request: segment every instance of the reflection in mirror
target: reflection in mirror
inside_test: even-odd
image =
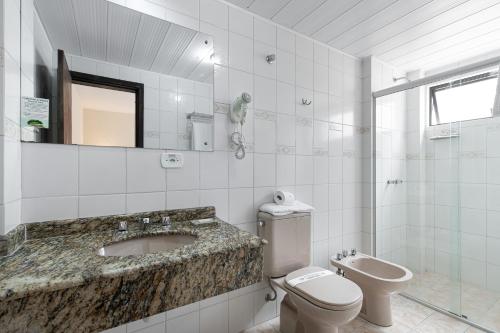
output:
[[[213,151],[213,41],[210,36],[104,0],[35,0],[33,15],[34,36],[32,49],[23,45],[22,54],[34,53],[33,89],[22,89],[23,99],[21,115],[22,141],[107,146]],[[29,72],[28,65],[23,64],[23,70]]]

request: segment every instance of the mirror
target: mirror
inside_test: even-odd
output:
[[[213,63],[214,55],[213,40],[211,36],[133,10],[105,0],[34,0],[33,15],[23,15],[23,21],[33,26],[32,42],[24,36],[21,50],[23,59],[33,59],[32,66],[23,61],[22,70],[31,81],[22,85],[21,122],[22,141],[49,143],[209,151],[213,150]],[[25,88],[32,84],[33,89]]]

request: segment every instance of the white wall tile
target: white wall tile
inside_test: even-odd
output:
[[[492,265],[487,265],[487,288],[496,291],[500,291],[500,266]]]
[[[495,265],[500,266],[500,257],[496,254],[500,253],[500,240],[499,238],[487,237],[486,241],[487,245],[486,251],[487,255],[487,262]]]
[[[254,76],[255,88],[255,98],[254,107],[255,109],[264,110],[268,111],[275,112],[276,108],[276,81],[266,78],[258,76]]]
[[[198,312],[200,307],[199,301],[195,303],[192,303],[170,310],[166,312],[166,317],[167,321],[171,320],[171,319],[186,315],[187,314],[194,312]]]
[[[291,115],[279,114],[277,116],[276,128],[277,126],[276,141],[277,145],[282,145],[291,147],[295,147],[295,117]]]
[[[218,1],[212,0],[200,0],[200,19],[216,26],[223,29],[228,29],[228,7],[224,4]]]
[[[200,333],[228,333],[228,303],[223,302],[200,310]]]
[[[229,6],[229,31],[240,34],[253,39],[253,19],[252,15],[247,12]]]
[[[262,153],[274,153],[276,150],[275,141],[276,143],[276,125],[275,121],[267,119],[258,118],[254,120],[254,134],[255,148],[255,152]]]
[[[277,177],[276,181],[278,186],[290,185],[290,186],[295,184],[295,155],[287,155],[277,154],[276,157],[276,164],[277,162],[276,171],[276,177]]]
[[[229,32],[229,66],[236,69],[248,72],[253,72],[253,43],[252,39],[235,33]]]
[[[233,298],[229,300],[229,333],[237,333],[254,326],[253,315],[254,310],[253,301],[253,293],[249,293],[244,295]]]
[[[79,208],[79,217],[103,216],[112,215],[125,214],[126,210],[126,198],[125,194],[118,194],[114,195],[101,195],[79,196],[78,204]]]
[[[229,215],[228,211],[229,211],[228,193],[228,189],[217,189],[213,190],[200,190],[200,206],[215,206],[217,214],[217,216],[224,220],[228,220]]]
[[[78,174],[79,182],[78,189],[80,195],[101,194],[122,193],[126,193],[126,149],[120,148],[107,148],[95,149],[95,147],[89,147],[81,146],[79,149],[79,161]]]
[[[167,209],[175,209],[190,208],[199,206],[199,190],[188,190],[186,191],[167,191]]]
[[[257,187],[271,186],[275,186],[276,180],[275,174],[276,170],[276,159],[274,154],[259,154],[255,153],[254,156],[254,186]]]
[[[174,169],[167,169],[167,190],[183,190],[198,189],[200,182],[200,171],[199,173],[200,162],[199,153],[186,151],[181,153],[184,159],[184,163],[182,168]]]
[[[277,112],[280,113],[292,115],[295,115],[295,90],[293,85],[285,83],[279,82],[277,84],[277,97],[276,95],[277,103]]]
[[[277,27],[277,46],[278,48],[288,52],[295,53],[295,34],[281,27]]]
[[[204,189],[217,188],[228,188],[228,157],[226,152],[215,152],[211,153],[200,153],[200,188]]]
[[[229,187],[233,188],[246,187],[253,187],[254,181],[253,173],[254,168],[253,155],[252,153],[247,153],[245,158],[241,160],[235,158],[233,152],[228,153],[229,165]]]
[[[127,149],[127,193],[140,192],[148,192],[165,191],[166,187],[166,171],[161,167],[160,160],[161,151],[151,150]]]
[[[135,193],[126,195],[126,213],[128,214],[133,213],[153,211],[163,210],[166,209],[166,192],[153,192],[151,193]]]
[[[295,62],[295,66],[296,72],[295,70],[296,85],[309,89],[313,89],[313,85],[314,71],[313,62],[309,60],[300,57],[296,57]]]
[[[192,312],[182,316],[177,317],[166,322],[166,332],[185,333],[197,333],[200,331],[199,324],[199,312]]]
[[[22,222],[26,223],[33,222],[46,221],[62,219],[78,218],[78,197],[74,196],[69,197],[51,197],[29,198],[22,199]]]
[[[23,179],[22,184],[22,189],[23,197],[66,196],[77,195],[78,191],[78,146],[43,144],[24,144],[22,151],[22,175]]]
[[[236,188],[229,190],[229,222],[233,224],[238,224],[251,222],[255,221],[256,217],[256,212],[253,208],[253,188]]]
[[[254,39],[267,44],[271,46],[276,47],[277,32],[276,31],[276,25],[260,19],[255,17],[254,22]]]
[[[280,81],[285,82],[291,84],[295,84],[295,54],[278,49],[276,57],[276,61],[277,79]]]
[[[322,45],[318,43],[314,43],[314,62],[322,65],[327,66],[329,65],[329,51],[327,47]]]
[[[308,38],[296,35],[295,41],[296,45],[296,54],[299,56],[312,61],[314,59],[313,54],[313,44],[312,40],[308,39]]]
[[[313,184],[313,175],[311,171],[313,170],[313,160],[311,156],[306,156],[296,155],[296,184],[299,185]]]

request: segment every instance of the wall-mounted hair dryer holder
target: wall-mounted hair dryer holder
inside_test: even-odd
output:
[[[248,105],[251,101],[251,95],[245,92],[243,92],[235,101],[232,105],[230,111],[230,118],[232,122],[238,125],[239,123],[239,132],[237,125],[235,131],[231,135],[230,139],[232,144],[236,147],[235,156],[238,159],[243,159],[246,154],[246,143],[242,131],[243,124],[245,124],[248,107]]]

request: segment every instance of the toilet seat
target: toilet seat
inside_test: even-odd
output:
[[[339,311],[351,309],[358,306],[362,299],[363,295],[360,287],[351,281],[335,274],[322,275],[321,272],[330,272],[320,267],[310,266],[292,272],[285,277],[284,285],[287,290],[294,293],[315,305],[324,309]],[[311,276],[311,273],[320,273],[318,274],[312,274],[317,276],[297,283],[298,278],[308,275]]]

